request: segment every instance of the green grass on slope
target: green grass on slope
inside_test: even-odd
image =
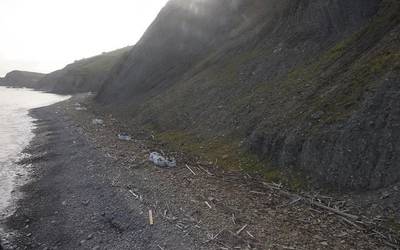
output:
[[[266,160],[262,161],[254,154],[244,151],[240,145],[244,135],[249,131],[257,129],[266,133],[289,128],[300,128],[310,123],[311,114],[323,111],[321,118],[316,122],[312,122],[312,127],[301,131],[305,135],[309,133],[319,133],[320,127],[344,121],[359,108],[367,91],[373,91],[380,83],[379,79],[397,67],[400,60],[399,46],[381,39],[387,37],[385,33],[399,23],[400,13],[399,1],[383,1],[380,13],[363,29],[333,46],[307,65],[298,65],[287,74],[269,82],[263,82],[247,85],[240,82],[239,78],[242,67],[256,59],[272,57],[272,49],[256,48],[227,56],[213,65],[205,67],[203,63],[193,77],[180,84],[161,97],[146,103],[145,113],[153,116],[157,123],[158,138],[176,150],[182,150],[193,156],[198,156],[206,161],[218,162],[220,166],[230,169],[239,169],[260,174],[270,181],[281,181],[294,188],[307,186],[305,177],[297,173],[289,175]],[[219,124],[217,119],[213,125],[213,130],[220,129],[212,134],[208,120],[216,113],[219,100],[225,104],[223,111],[228,114],[221,114],[220,119],[238,117],[240,131],[233,131],[232,123]],[[176,130],[170,128],[174,126],[167,123],[171,120],[181,123],[179,119],[183,121],[192,119],[186,129]],[[201,137],[195,131],[205,131]],[[228,136],[222,137],[216,135],[221,132]],[[210,115],[206,120],[203,113]],[[187,119],[184,117],[193,115]]]
[[[165,132],[158,133],[157,138],[161,141],[166,143],[171,150],[178,150],[186,153],[193,157],[198,157],[201,162],[208,162],[229,170],[239,170],[250,173],[253,173],[264,177],[266,181],[275,182],[282,182],[292,189],[305,188],[306,184],[304,177],[299,174],[290,176],[278,169],[271,166],[266,166],[266,162],[261,162],[256,155],[240,150],[240,142],[236,140],[223,139],[215,137],[211,139],[207,139],[188,133],[181,131],[167,131]]]
[[[109,52],[106,52],[100,55],[85,59],[76,62],[68,66],[70,69],[74,69],[78,70],[87,74],[91,74],[93,75],[101,73],[108,73],[120,59],[123,54],[131,50],[132,47],[126,47],[124,48]]]

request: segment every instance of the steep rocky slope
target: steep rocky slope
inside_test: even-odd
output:
[[[64,94],[81,93],[90,91],[95,92],[99,89],[104,80],[114,66],[132,47],[126,47],[115,51],[104,53],[100,55],[77,61],[68,65],[63,69],[48,74],[36,84],[36,88],[57,93]]]
[[[252,1],[230,0],[217,1],[205,0],[172,0],[165,7],[137,45],[118,64],[111,72],[96,99],[101,108],[106,108],[128,121],[141,124],[154,131],[162,139],[188,151],[230,167],[237,166],[242,168],[262,170],[267,177],[280,179],[284,177],[292,184],[303,185],[306,181],[336,189],[375,189],[400,182],[400,73],[400,2],[395,0],[338,0],[330,1],[308,0],[256,0]]]
[[[32,72],[22,71],[15,70],[6,74],[5,78],[0,78],[0,85],[6,86],[19,87],[27,87],[32,88],[38,81],[44,77],[44,74],[36,73]]]

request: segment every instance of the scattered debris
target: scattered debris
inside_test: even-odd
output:
[[[132,140],[131,139],[131,136],[127,133],[124,132],[119,134],[118,135],[119,140],[128,141]]]
[[[388,191],[384,191],[383,193],[382,191],[381,199],[385,199],[390,197],[390,193]]]
[[[211,176],[213,176],[213,174],[211,172],[199,165],[197,166],[204,171],[206,173]]]
[[[392,235],[389,233],[386,237],[386,235],[374,229],[377,225],[369,221],[365,221],[365,218],[355,215],[347,213],[343,211],[336,207],[332,207],[330,204],[326,205],[318,198],[306,195],[306,196],[297,195],[284,190],[280,184],[270,183],[263,182],[264,185],[272,190],[276,191],[282,195],[289,198],[294,199],[293,201],[302,201],[311,206],[309,209],[316,212],[321,213],[321,211],[313,209],[312,206],[316,207],[336,215],[343,221],[361,231],[371,231],[376,233],[377,238],[380,238],[384,244],[393,248],[398,249],[399,242],[396,238],[392,238]],[[318,196],[324,198],[332,198],[330,197],[324,197]]]
[[[275,246],[278,246],[282,248],[282,249],[295,250],[295,248],[290,246],[278,245],[275,244]]]
[[[223,161],[224,160],[229,158],[229,156],[230,155],[226,154],[222,156]]]
[[[354,222],[350,220],[343,217],[338,217],[340,218],[345,222],[349,224],[350,225],[354,226],[355,228],[359,230],[363,230],[361,226],[358,225]]]
[[[311,117],[312,119],[316,119],[316,120],[321,118],[325,113],[323,111],[319,111],[317,112],[312,114]]]
[[[250,236],[250,237],[254,239],[255,237],[248,231],[245,232]]]
[[[196,176],[196,173],[186,164],[185,163],[186,168],[194,175]]]
[[[79,111],[86,110],[88,109],[86,107],[82,107],[80,103],[75,103],[74,106],[75,106],[75,110]]]
[[[311,201],[313,200],[309,200],[310,204],[318,207],[319,208],[326,210],[341,216],[344,217],[355,220],[358,220],[359,217],[355,215],[350,214],[340,211],[337,209],[323,205],[322,203]]]
[[[240,235],[240,234],[243,230],[247,228],[248,224],[246,224],[236,232],[236,235]]]
[[[179,152],[166,154],[159,149],[164,144],[150,144],[157,152],[149,151],[149,147],[139,147],[138,154],[130,154],[133,147],[143,143],[138,135],[138,141],[124,148],[109,140],[104,141],[111,146],[105,152],[106,157],[116,159],[123,158],[123,164],[131,165],[131,160],[141,164],[149,160],[157,166],[168,166],[167,160],[169,156],[173,156],[185,165],[186,170],[167,172],[172,173],[173,182],[181,183],[186,188],[186,181],[196,188],[203,187],[203,182],[208,185],[203,190],[189,189],[188,196],[177,198],[186,200],[190,198],[193,203],[188,204],[190,215],[196,219],[192,222],[182,217],[179,213],[175,214],[177,208],[174,202],[175,198],[171,201],[161,199],[159,204],[151,204],[150,199],[139,206],[147,206],[149,224],[155,226],[156,212],[148,209],[158,209],[160,215],[175,227],[180,229],[186,233],[187,227],[199,228],[204,231],[212,230],[208,226],[209,221],[207,217],[217,218],[222,214],[228,216],[229,224],[226,229],[226,234],[221,235],[213,224],[213,231],[208,232],[206,240],[215,240],[217,245],[221,245],[220,249],[229,249],[244,248],[244,242],[250,242],[258,247],[257,243],[262,241],[266,238],[264,232],[260,232],[258,220],[265,222],[259,216],[265,212],[257,207],[249,212],[241,209],[246,200],[254,201],[259,206],[258,200],[265,199],[268,208],[264,211],[270,215],[265,220],[272,223],[268,226],[273,228],[281,226],[272,218],[288,214],[297,221],[304,223],[304,228],[321,226],[323,230],[320,235],[330,231],[329,225],[335,224],[338,228],[346,230],[335,236],[341,240],[346,241],[345,246],[349,242],[353,234],[370,233],[372,228],[358,220],[365,219],[361,216],[354,216],[350,214],[353,210],[348,210],[346,204],[342,204],[334,198],[312,193],[293,193],[285,188],[281,183],[264,183],[265,188],[261,186],[256,178],[242,179],[242,172],[227,172],[226,176],[224,169],[215,169],[207,164],[203,158],[186,159],[183,153]],[[229,192],[226,197],[219,194],[218,182],[222,170],[223,179],[229,187],[234,186],[241,190],[237,198]],[[132,201],[138,202],[145,191],[129,187],[123,191],[128,191],[127,197],[132,196]],[[321,246],[335,246],[337,241],[331,241],[332,237],[318,239],[313,243]],[[101,119],[89,119],[85,116],[85,121],[97,125],[104,124]],[[118,131],[116,126],[115,128],[103,130],[113,136],[124,129]],[[288,246],[276,245],[283,249],[297,249],[295,244],[287,243]],[[396,242],[388,236],[381,236],[378,238],[387,239],[389,245]],[[232,239],[239,241],[226,246],[222,244]],[[212,193],[218,202],[214,204],[208,196]],[[389,197],[391,191],[381,193],[383,199]],[[307,212],[309,207],[323,215]],[[163,249],[164,245],[156,241],[156,248]],[[130,135],[121,133],[119,139],[124,140],[121,136],[127,136],[131,140]],[[301,237],[301,233],[295,232],[294,239]],[[168,188],[163,187],[162,192],[168,192]],[[165,173],[156,170],[156,174]],[[145,217],[145,208],[141,214]],[[94,131],[95,126],[88,126]],[[207,206],[200,205],[203,201]],[[325,224],[324,218],[329,219]],[[208,176],[215,176],[215,178],[208,178]],[[246,193],[253,194],[246,197]],[[322,213],[329,213],[327,217]],[[226,154],[221,158],[227,158]],[[296,203],[301,205],[295,207]],[[199,211],[195,210],[196,205]],[[377,230],[381,229],[376,225]],[[197,180],[192,182],[192,178]],[[303,217],[304,213],[308,217]],[[346,224],[351,226],[341,226]],[[276,243],[286,243],[277,241]],[[373,233],[379,235],[382,233]],[[181,223],[182,219],[185,223]]]
[[[138,195],[131,190],[127,190],[137,199],[139,199],[139,195]]]
[[[208,240],[204,243],[206,243],[216,240],[218,237],[225,229],[220,230],[217,234],[214,235],[213,233],[207,233],[207,236]]]
[[[87,240],[91,240],[93,238],[94,234],[95,233],[92,233],[87,236]]]
[[[301,197],[298,197],[289,202],[285,204],[278,206],[278,208],[287,207],[287,206],[291,206],[300,201],[304,198]]]
[[[104,123],[105,122],[101,119],[93,119],[92,122],[92,124],[97,125],[103,125]]]
[[[250,191],[250,193],[262,195],[266,195],[266,193],[264,192],[254,191]]]
[[[152,152],[149,157],[149,160],[155,164],[156,165],[162,167],[176,167],[176,163],[175,159],[169,159],[161,155],[160,153],[156,152]]]
[[[149,211],[149,224],[152,225],[154,224],[153,215],[151,208]]]

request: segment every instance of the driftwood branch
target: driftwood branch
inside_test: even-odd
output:
[[[281,185],[273,183],[274,184],[263,182],[263,185],[271,190],[280,194],[293,200],[287,205],[302,201],[321,210],[327,211],[337,215],[345,222],[352,226],[353,226],[359,230],[371,230],[377,234],[384,244],[395,249],[400,249],[399,243],[387,237],[382,233],[379,232],[371,228],[378,225],[372,224],[374,223],[362,221],[360,216],[355,215],[347,213],[338,209],[326,205],[319,201],[315,201],[312,197],[306,197],[283,190]],[[332,197],[324,196],[320,196],[321,198],[328,199],[332,200]]]
[[[186,164],[185,163],[186,168],[194,175],[196,176],[197,174]]]
[[[346,213],[331,207],[326,206],[321,203],[312,201],[313,200],[308,200],[310,204],[322,209],[326,210],[339,215],[343,217],[349,218],[353,220],[358,220],[359,218],[358,216]]]
[[[243,230],[247,228],[248,224],[245,225],[236,232],[236,235],[240,235],[240,234]]]

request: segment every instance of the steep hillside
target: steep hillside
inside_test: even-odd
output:
[[[38,81],[44,77],[44,74],[37,73],[24,71],[20,71],[16,70],[16,71],[9,72],[4,78],[0,78],[0,85],[6,86],[19,87],[25,87],[32,88]]]
[[[139,42],[111,73],[95,99],[99,104],[133,123],[138,123],[155,131],[161,139],[179,147],[225,166],[261,170],[268,178],[287,179],[291,184],[302,185],[307,181],[336,189],[377,189],[400,181],[400,73],[400,2],[395,0],[340,0],[330,1],[308,0],[256,0],[252,1],[230,0],[217,1],[205,0],[171,0]]]
[[[51,73],[47,75],[36,84],[36,88],[56,93],[65,94],[88,92],[96,92],[100,87],[105,78],[110,72],[115,65],[132,47],[126,47],[115,51],[109,52],[93,57],[77,61],[68,65],[63,69]]]

